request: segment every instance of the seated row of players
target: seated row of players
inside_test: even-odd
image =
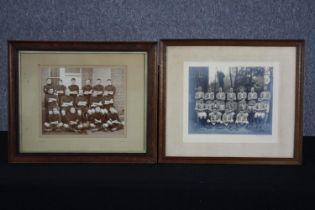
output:
[[[60,89],[52,87],[44,86],[45,98],[45,107],[47,111],[46,119],[44,126],[45,131],[58,131],[62,129],[73,131],[83,132],[87,129],[94,131],[102,130],[107,131],[114,131],[122,129],[124,125],[120,120],[117,110],[114,107],[114,101],[115,87],[110,84],[107,85],[107,89],[100,84],[101,80],[98,78],[98,84],[93,87],[88,84],[84,86],[82,90],[78,90],[76,94],[70,86],[64,89],[63,88],[64,94],[60,94]],[[85,87],[88,85],[91,87]]]
[[[220,123],[221,124],[228,125],[235,122],[236,124],[245,125],[249,123],[248,117],[257,121],[264,120],[267,116],[269,112],[271,96],[270,91],[267,90],[267,86],[265,86],[263,91],[260,94],[260,98],[255,90],[253,86],[250,92],[245,92],[243,87],[241,87],[239,92],[236,94],[232,88],[226,93],[222,91],[221,87],[216,94],[209,87],[208,92],[204,93],[201,87],[198,87],[195,96],[196,103],[195,106],[196,113],[199,120],[206,120],[207,123],[211,123],[213,125]]]

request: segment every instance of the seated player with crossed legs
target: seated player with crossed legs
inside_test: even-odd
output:
[[[124,125],[124,124],[120,119],[117,111],[114,107],[110,107],[108,114],[109,118],[108,124],[109,122],[109,128],[112,132],[115,131],[122,129],[123,129]]]
[[[112,91],[106,90],[104,91],[103,100],[104,107],[103,111],[106,122],[104,122],[104,129],[108,130],[113,131],[119,130],[123,128],[123,123],[120,121],[119,116],[117,111],[114,107],[114,99],[112,94],[116,91]],[[109,81],[111,81],[110,79]]]
[[[71,107],[69,111],[69,112],[66,113],[65,121],[64,125],[63,125],[66,130],[77,132],[83,128],[79,125],[79,115],[77,113],[76,109],[73,107]]]
[[[53,111],[48,115],[48,119],[44,123],[44,131],[48,132],[55,131],[60,131],[60,129],[63,125],[63,123],[62,123],[59,111],[57,107],[55,107],[51,110]]]
[[[109,113],[108,109],[104,108],[101,111],[103,115],[102,120],[103,123],[102,126],[104,130],[105,131],[109,131],[111,128],[112,123],[110,117],[109,118]]]
[[[89,116],[90,121],[90,125],[89,123],[92,132],[98,131],[102,129],[103,121],[103,115],[101,111],[101,109],[98,105],[92,112]]]

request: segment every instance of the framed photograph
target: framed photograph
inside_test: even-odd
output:
[[[158,87],[156,61],[156,42],[64,42],[30,41],[8,41],[9,57],[9,162],[19,163],[40,162],[77,162],[122,163],[155,163],[157,159],[157,92]]]
[[[162,40],[160,48],[160,69],[159,134],[159,163],[242,164],[301,164],[302,154],[302,139],[303,131],[302,127],[303,107],[303,59],[304,41],[300,40]]]

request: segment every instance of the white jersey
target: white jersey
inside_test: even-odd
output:
[[[225,95],[227,96],[227,100],[231,101],[232,100],[236,100],[236,94],[233,92],[229,92]]]
[[[237,94],[237,98],[240,102],[242,100],[246,100],[247,96],[247,93],[245,92],[240,92]]]
[[[260,96],[262,100],[270,100],[271,99],[271,95],[270,91],[265,91],[261,92]]]
[[[249,92],[248,95],[248,100],[257,100],[258,96],[257,97],[257,92]]]
[[[195,98],[196,100],[201,99],[205,98],[204,97],[204,92],[202,91],[197,91],[195,94]]]
[[[226,98],[226,94],[223,92],[218,92],[216,95],[216,99],[219,100],[225,100]]]
[[[204,99],[207,100],[214,100],[215,97],[214,92],[208,92],[204,94]]]

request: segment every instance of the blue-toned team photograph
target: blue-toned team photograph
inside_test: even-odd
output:
[[[189,111],[188,130],[189,134],[231,134],[254,135],[271,135],[272,133],[273,77],[273,66],[235,66],[221,65],[213,66],[189,66]]]

